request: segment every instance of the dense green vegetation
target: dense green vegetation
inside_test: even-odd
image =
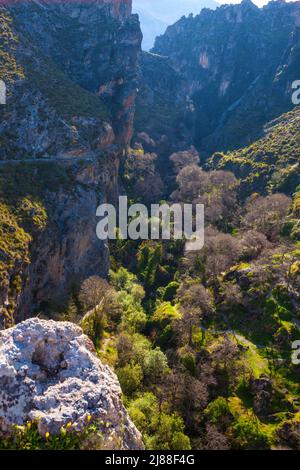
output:
[[[238,450],[300,448],[300,367],[292,362],[293,342],[300,337],[300,182],[299,175],[300,109],[296,108],[268,125],[264,136],[247,147],[227,153],[215,153],[204,167],[200,168],[201,157],[194,148],[172,154],[163,167],[157,155],[146,151],[147,145],[165,157],[169,148],[177,148],[176,140],[164,148],[164,136],[170,139],[175,133],[182,149],[185,144],[185,115],[195,111],[178,86],[179,79],[165,58],[147,54],[142,57],[145,76],[140,101],[148,110],[138,105],[136,115],[136,133],[143,131],[139,142],[134,142],[121,163],[122,191],[128,195],[130,203],[176,203],[205,204],[205,247],[197,252],[188,251],[184,240],[137,241],[118,239],[110,243],[110,270],[106,280],[96,275],[74,281],[64,298],[40,303],[38,314],[43,318],[74,322],[80,326],[93,343],[98,357],[114,370],[118,377],[126,408],[143,437],[146,448],[151,450],[230,449]],[[82,164],[77,160],[74,174],[70,166],[53,161],[18,163],[8,162],[0,168],[0,328],[13,326],[20,294],[28,282],[28,275],[34,243],[51,226],[62,222],[52,214],[59,208],[59,195],[74,197],[82,195],[84,187],[75,173]],[[80,70],[74,81],[49,61],[42,56],[28,55],[21,67],[14,53],[18,39],[11,29],[11,19],[0,10],[0,74],[10,83],[27,79],[59,116],[67,119],[76,116],[104,119],[111,114],[102,101],[80,87]],[[84,428],[79,430],[70,423],[57,436],[39,433],[37,421],[13,427],[13,433],[0,439],[0,449],[102,449],[101,423],[95,423],[90,415]],[[244,140],[249,121],[256,123],[255,115],[242,109],[230,122],[236,143]],[[230,39],[231,25],[229,21],[224,29],[204,30],[212,47],[223,45],[225,32]],[[79,33],[71,24],[57,35],[69,50]],[[203,123],[203,137],[210,135],[215,124],[210,113],[199,113],[196,129]],[[105,61],[102,66],[104,90],[123,82],[123,77],[113,84]],[[106,43],[96,42],[95,55],[113,39],[111,34],[116,26],[113,21],[107,24]],[[95,183],[92,189],[101,198],[116,189]],[[207,109],[214,103],[217,90],[213,87],[205,98]],[[182,37],[183,50],[190,50],[190,33]],[[264,39],[272,49],[279,39],[269,42],[267,29],[262,28]],[[124,107],[129,115],[133,98],[126,96]],[[195,51],[198,72],[199,59],[204,65],[207,59]],[[248,61],[250,46],[240,53],[243,60]],[[154,128],[158,129],[157,135],[146,135]],[[96,181],[98,168],[91,168]],[[10,133],[4,137],[10,142],[14,140]],[[123,35],[122,44],[132,41]],[[195,70],[187,70],[193,79]],[[7,158],[16,158],[13,151]],[[202,94],[194,104],[200,104]],[[116,60],[112,51],[109,59]]]
[[[13,325],[17,299],[28,279],[27,269],[31,258],[31,244],[52,222],[52,216],[54,208],[53,203],[48,197],[50,193],[56,192],[62,189],[71,193],[74,189],[74,177],[71,170],[55,162],[22,163],[8,163],[0,168],[0,291],[7,292],[6,304],[0,311],[0,324],[8,327]],[[49,188],[47,193],[44,188]]]
[[[61,427],[59,435],[50,434],[48,431],[43,435],[38,428],[38,422],[30,421],[23,425],[18,425],[14,426],[14,431],[3,438],[0,442],[0,450],[46,450],[104,450],[105,446],[103,436],[103,430],[110,426],[110,422],[103,422],[93,421],[91,416],[89,415],[85,424],[79,429],[76,423],[68,422],[65,427]],[[118,447],[118,441],[114,444]]]
[[[11,25],[12,19],[8,13],[4,10],[0,10],[0,75],[1,79],[7,83],[15,82],[16,80],[24,77],[24,73],[22,67],[17,61],[14,53],[18,39],[13,30]]]
[[[295,108],[294,110],[286,114],[271,122],[265,129],[265,136],[261,139],[244,148],[226,154],[218,153],[214,154],[209,163],[210,167],[232,171],[241,179],[241,195],[245,194],[248,195],[255,191],[260,192],[282,192],[293,195],[300,184],[299,157],[300,151],[300,108]]]
[[[111,269],[108,282],[95,276],[86,280],[73,294],[69,304],[59,317],[79,323],[94,342],[100,358],[116,370],[124,395],[125,403],[133,420],[141,430],[147,449],[242,449],[299,448],[299,367],[292,363],[292,341],[299,339],[299,299],[300,247],[294,228],[299,219],[299,192],[292,198],[280,193],[266,196],[254,194],[244,202],[239,201],[240,184],[233,174],[222,171],[203,172],[195,163],[195,153],[172,155],[177,188],[169,197],[170,201],[205,202],[207,219],[205,248],[199,252],[187,252],[182,241],[135,241],[119,239],[111,244]],[[128,157],[130,161],[126,178],[127,190],[133,197],[139,174],[144,182],[148,164],[152,169],[153,161],[137,151],[138,173],[132,171],[132,152]]]
[[[299,224],[299,191],[292,198],[280,193],[265,195],[253,194],[242,203],[239,198],[240,182],[233,174],[222,170],[207,172],[197,166],[195,150],[172,155],[176,190],[168,197],[168,201],[204,202],[206,207],[206,241],[204,249],[199,252],[187,252],[183,241],[136,241],[119,239],[111,243],[111,269],[108,281],[94,276],[74,286],[67,304],[49,306],[43,314],[53,318],[77,322],[93,341],[100,358],[116,371],[124,394],[125,403],[133,420],[141,431],[148,449],[263,449],[286,447],[299,448],[299,412],[300,395],[298,367],[291,362],[292,342],[299,338],[299,296],[300,252],[297,228]],[[19,165],[8,166],[2,180],[1,249],[11,261],[3,260],[1,267],[7,271],[21,257],[25,267],[29,260],[30,238],[47,226],[49,214],[45,210],[42,195],[45,180],[53,177],[53,188],[72,188],[72,175],[42,163],[35,177],[28,164],[22,166],[22,176]],[[145,201],[139,188],[155,175],[154,160],[140,149],[129,153],[124,167],[126,190],[133,200]],[[66,443],[64,436],[50,441],[22,428],[15,437],[4,445],[31,448],[80,448],[80,437],[69,435]],[[19,272],[14,281],[15,289],[23,288]],[[9,316],[12,323],[13,304]]]
[[[30,235],[23,230],[18,223],[16,216],[10,210],[7,205],[1,202],[0,207],[0,251],[1,255],[0,260],[0,289],[6,289],[9,283],[9,296],[13,299],[20,293],[23,285],[22,276],[24,270],[29,262],[29,244],[31,240]],[[1,309],[1,323],[7,326],[13,325],[14,321],[15,302],[13,300],[10,305]],[[22,267],[14,273],[14,268],[17,263]]]
[[[86,90],[73,82],[56,66],[54,62],[41,56],[44,65],[37,70],[37,65],[35,60],[27,59],[24,66],[26,76],[32,85],[36,87],[49,102],[60,116],[69,119],[77,115],[84,117],[103,119],[110,119],[110,113],[108,109],[101,100],[96,98],[94,94]]]

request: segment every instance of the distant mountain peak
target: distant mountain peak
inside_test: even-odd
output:
[[[143,43],[143,49],[149,50],[153,47],[155,38],[164,33],[167,27],[177,21],[183,16],[188,16],[191,14],[199,14],[202,8],[208,8],[215,9],[219,4],[214,0],[185,0],[184,2],[181,0],[133,0],[133,12],[139,14],[143,34],[144,38]]]

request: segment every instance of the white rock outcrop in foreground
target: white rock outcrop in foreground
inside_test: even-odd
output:
[[[89,415],[98,422],[103,421],[104,448],[143,449],[141,435],[131,421],[122,403],[120,386],[114,373],[96,357],[92,343],[83,333],[81,329],[72,323],[30,319],[0,333],[0,431],[6,432],[15,424],[21,425],[29,421],[37,419],[39,431],[43,434],[47,432],[54,434],[59,433],[62,426],[70,421],[79,427],[87,422]]]

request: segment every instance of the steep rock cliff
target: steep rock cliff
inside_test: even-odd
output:
[[[186,96],[192,101],[194,108],[194,136],[193,141],[204,154],[208,155],[212,152],[234,149],[248,144],[261,134],[264,124],[292,108],[292,82],[300,76],[299,52],[300,48],[300,2],[286,3],[282,1],[275,1],[260,9],[249,0],[244,0],[240,5],[224,5],[214,11],[207,9],[202,10],[198,16],[183,18],[168,28],[165,34],[157,38],[152,52],[169,58],[169,65],[180,78],[181,84],[181,95]],[[142,67],[149,83],[148,65]],[[162,84],[160,97],[165,89],[164,79],[160,78]],[[148,129],[149,135],[158,131],[154,123],[152,131]],[[184,103],[181,110],[182,120],[186,112]],[[160,67],[156,66],[157,74],[161,76]],[[143,99],[138,105],[143,107]],[[144,117],[148,108],[144,107]]]
[[[139,61],[141,74],[140,75],[140,83],[135,116],[135,124],[134,128],[136,135],[141,132],[145,132],[151,135],[159,147],[160,151],[164,148],[171,149],[185,148],[187,140],[191,140],[193,136],[193,105],[189,98],[185,92],[185,81],[181,74],[175,71],[170,60],[167,57],[146,52],[143,52],[140,56]]]
[[[93,0],[86,2],[14,1],[1,2],[0,13],[0,76],[7,84],[7,104],[0,107],[0,194],[3,207],[0,218],[0,299],[1,325],[11,325],[15,319],[26,318],[43,303],[66,293],[73,282],[77,282],[92,274],[106,275],[108,268],[108,247],[96,238],[96,208],[103,201],[115,201],[118,191],[118,174],[119,160],[132,135],[135,98],[137,90],[137,55],[140,50],[141,34],[137,16],[131,14],[131,1]]]

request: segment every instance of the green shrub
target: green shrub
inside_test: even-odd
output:
[[[117,374],[122,390],[126,395],[130,396],[140,388],[143,378],[143,374],[141,366],[137,364],[129,364],[117,370]]]
[[[223,397],[219,397],[212,402],[211,402],[205,410],[205,414],[209,420],[212,424],[220,424],[225,418],[227,421],[232,419],[232,415],[231,413],[230,406],[227,399]]]
[[[238,449],[249,450],[261,450],[270,448],[269,435],[263,431],[261,426],[258,420],[253,417],[249,416],[240,416],[237,420],[232,427],[233,446]]]
[[[144,373],[146,378],[152,383],[156,383],[169,371],[168,362],[166,356],[158,347],[153,350],[149,351],[145,358],[144,367]]]
[[[152,435],[145,435],[145,442],[148,449],[153,450],[190,450],[191,448],[190,440],[188,436],[184,434],[184,426],[183,419],[175,413],[170,415],[165,413],[159,413],[154,416],[151,422],[150,428],[152,431]]]
[[[174,281],[173,281],[167,285],[164,292],[163,299],[165,302],[169,302],[173,301],[176,295],[178,289],[180,285],[178,282]]]
[[[96,422],[90,424],[91,417],[89,415],[86,425],[79,429],[74,429],[71,423],[60,429],[60,434],[56,435],[47,432],[44,436],[40,434],[37,424],[33,422],[28,422],[27,425],[19,426],[14,426],[9,434],[0,438],[0,450],[82,450],[86,449],[95,450],[99,450],[103,448],[104,439],[101,430],[101,424]]]

